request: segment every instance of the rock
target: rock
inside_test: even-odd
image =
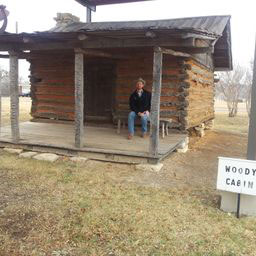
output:
[[[33,157],[34,159],[39,160],[45,161],[54,162],[59,159],[60,156],[56,155],[57,154],[47,153],[40,153],[42,154],[38,154]]]
[[[186,138],[178,147],[176,151],[176,152],[181,153],[186,153],[188,151],[189,147],[188,148],[189,142],[189,137],[186,137]]]
[[[35,152],[31,152],[33,151],[29,152],[24,152],[20,154],[19,153],[19,157],[24,158],[31,158],[39,153]]]
[[[179,153],[186,153],[187,152],[189,148],[187,144],[186,146],[185,146],[182,148],[178,148],[176,151]]]
[[[148,164],[139,164],[135,166],[136,170],[147,171],[156,172],[160,172],[161,168],[162,170],[163,164],[161,163],[159,163],[154,165]]]
[[[82,157],[72,157],[69,159],[73,162],[80,163],[84,163],[89,160],[87,159],[89,158]]]
[[[22,149],[8,148],[4,148],[3,150],[9,153],[16,154],[20,154],[23,150]]]
[[[204,128],[199,127],[195,127],[195,129],[197,136],[202,137],[206,134],[205,133]]]
[[[205,122],[205,130],[209,130],[213,129],[214,125],[214,120],[210,120],[210,121]]]

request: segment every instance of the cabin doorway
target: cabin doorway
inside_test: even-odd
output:
[[[114,102],[115,82],[115,63],[109,60],[100,59],[100,60],[87,61],[85,64],[84,81],[85,81],[84,96],[84,105],[85,121],[101,122],[105,122],[109,123],[112,122],[112,110],[114,106]]]

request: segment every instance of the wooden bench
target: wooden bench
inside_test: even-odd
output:
[[[169,126],[171,125],[172,121],[172,119],[170,118],[164,118],[160,117],[159,121],[160,123],[162,138],[163,138],[169,134]],[[117,119],[117,133],[120,134],[122,126],[125,129],[128,118],[128,114],[127,112],[127,116],[119,116],[117,115],[114,117],[116,121]]]

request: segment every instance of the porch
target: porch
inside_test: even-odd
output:
[[[11,126],[5,126],[1,128],[0,139],[0,147],[11,147],[22,148],[26,150],[32,150],[42,152],[48,152],[57,153],[70,156],[82,156],[92,159],[117,162],[130,163],[155,163],[162,160],[171,153],[185,140],[186,136],[185,134],[175,133],[171,133],[163,139],[159,139],[159,149],[157,157],[149,154],[149,137],[144,139],[140,137],[140,131],[137,127],[137,132],[132,140],[127,140],[127,129],[122,129],[120,134],[118,135],[114,126],[105,127],[101,127],[90,125],[85,126],[84,130],[84,134],[82,138],[81,148],[75,147],[74,142],[75,131],[73,124],[65,124],[30,122],[19,123],[20,131],[20,139],[18,144],[13,143],[11,130]]]

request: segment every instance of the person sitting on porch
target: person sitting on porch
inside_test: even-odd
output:
[[[142,78],[139,78],[136,83],[136,89],[131,95],[129,99],[129,103],[131,112],[129,113],[128,118],[128,133],[129,131],[128,137],[129,141],[133,137],[134,133],[134,122],[136,118],[136,117],[140,117],[141,121],[142,129],[142,138],[146,137],[147,129],[147,123],[149,118],[149,114],[151,106],[151,93],[145,90],[144,87],[146,83]]]

